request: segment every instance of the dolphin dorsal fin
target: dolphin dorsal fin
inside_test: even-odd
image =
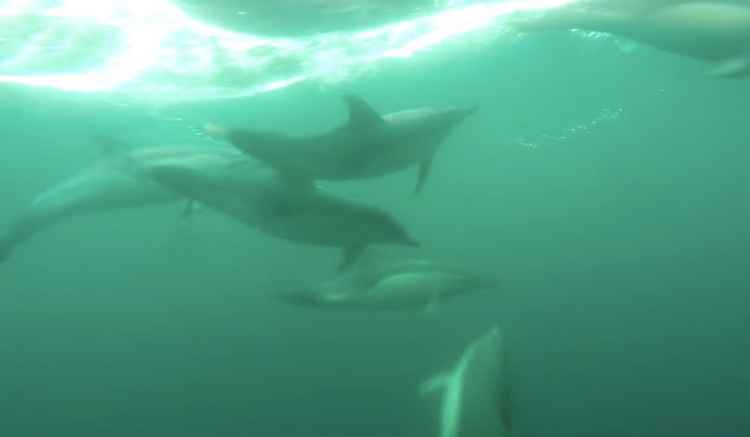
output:
[[[355,246],[344,247],[342,255],[340,261],[337,267],[337,271],[341,272],[346,270],[353,265],[358,258],[363,254],[366,248],[366,245],[353,245]]]
[[[349,117],[348,122],[349,127],[356,130],[368,129],[382,125],[384,122],[383,118],[362,98],[355,95],[350,94],[343,97],[346,103],[348,108]]]

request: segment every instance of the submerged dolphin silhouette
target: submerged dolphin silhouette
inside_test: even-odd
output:
[[[290,179],[272,168],[262,165],[240,170],[221,168],[200,169],[168,164],[156,164],[145,167],[145,172],[155,181],[179,195],[217,210],[265,233],[294,242],[319,246],[340,247],[344,250],[339,269],[346,269],[371,244],[392,244],[410,246],[419,245],[391,215],[378,209],[336,197],[315,186],[310,180]]]
[[[707,74],[723,77],[738,77],[750,75],[750,6],[744,5],[703,1],[676,1],[657,4],[650,9],[636,8],[626,11],[618,9],[608,10],[580,9],[570,6],[549,12],[537,18],[516,22],[511,25],[522,31],[557,30],[579,29],[609,33],[623,36],[656,48],[702,60],[713,62],[715,66]]]
[[[508,366],[508,357],[503,335],[499,327],[495,326],[468,345],[452,370],[437,375],[422,384],[420,390],[423,395],[441,390],[441,402],[439,426],[439,437],[502,437],[512,435],[514,414],[511,378]]]
[[[497,285],[495,281],[467,271],[423,258],[412,257],[408,258],[386,257],[379,255],[379,259],[373,260],[371,256],[359,261],[350,275],[338,277],[312,287],[300,288],[273,294],[274,297],[292,305],[325,308],[341,308],[375,310],[404,309],[431,309],[440,302],[462,294],[491,288]]]
[[[133,172],[133,167],[157,163],[165,163],[190,166],[198,168],[222,167],[238,161],[248,161],[247,157],[232,148],[201,147],[189,146],[187,147],[158,147],[138,149],[127,153],[106,156],[100,161],[38,195],[24,211],[15,218],[6,234],[0,237],[0,261],[8,259],[18,245],[26,241],[39,232],[55,224],[78,215],[118,209],[163,204],[179,200],[180,198],[148,178],[142,177]]]
[[[276,132],[227,129],[214,125],[208,125],[205,130],[214,138],[227,140],[244,152],[267,163],[283,172],[313,179],[330,180],[347,180],[377,177],[398,171],[414,165],[419,165],[419,172],[415,192],[421,191],[429,174],[434,155],[442,142],[459,123],[476,111],[478,107],[441,109],[425,107],[392,113],[381,116],[362,99],[356,96],[349,95],[344,98],[348,108],[348,122],[323,133],[307,137],[290,137]]]

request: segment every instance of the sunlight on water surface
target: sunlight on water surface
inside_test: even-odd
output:
[[[230,31],[198,21],[167,0],[99,0],[95,2],[86,0],[11,0],[0,3],[0,82],[78,92],[103,93],[125,101],[138,101],[157,104],[247,96],[282,88],[307,80],[317,80],[329,83],[346,80],[375,67],[384,59],[394,58],[411,63],[415,56],[454,38],[470,33],[496,34],[503,17],[516,12],[558,7],[572,0],[540,0],[483,2],[445,9],[432,14],[355,32],[331,32],[296,38],[264,37],[250,33]]]

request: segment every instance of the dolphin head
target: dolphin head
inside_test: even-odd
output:
[[[451,129],[459,124],[478,111],[478,105],[472,105],[474,106],[460,107],[454,107],[440,110],[437,115],[441,122],[446,128]]]
[[[473,105],[471,106],[455,106],[427,108],[422,109],[424,119],[431,120],[436,123],[440,123],[447,126],[452,126],[461,122],[478,111],[478,105]]]
[[[226,137],[232,145],[246,154],[263,161],[272,165],[282,165],[288,162],[290,158],[290,151],[288,146],[292,143],[288,138],[281,134],[269,131],[254,131],[238,129],[227,130]]]
[[[470,116],[478,111],[478,105],[463,107],[425,107],[403,111],[392,115],[388,118],[399,124],[410,126],[410,129],[415,129],[425,135],[435,135],[442,137],[446,135]]]

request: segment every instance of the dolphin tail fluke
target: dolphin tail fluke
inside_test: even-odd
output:
[[[417,182],[415,187],[414,194],[416,195],[421,193],[428,177],[431,172],[433,157],[421,163],[418,168],[418,175]]]
[[[367,245],[357,245],[344,248],[342,256],[339,263],[337,267],[337,271],[341,272],[346,270],[350,268],[365,251]]]

